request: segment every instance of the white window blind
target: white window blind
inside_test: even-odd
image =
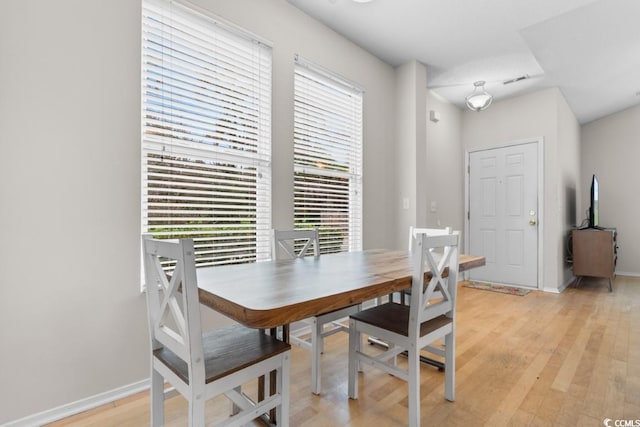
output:
[[[296,228],[318,227],[320,234],[320,252],[325,253],[360,250],[362,246],[362,91],[337,77],[308,64],[297,62],[295,68],[294,93],[294,224]]]
[[[160,238],[194,238],[197,266],[250,262],[270,258],[271,200],[271,48],[238,30],[175,2],[152,0],[144,0],[143,5],[142,60],[142,230]]]

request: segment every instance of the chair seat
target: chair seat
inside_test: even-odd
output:
[[[236,324],[203,333],[203,348],[205,356],[205,380],[207,384],[266,359],[289,350],[290,345],[258,330],[247,328],[241,325]],[[186,383],[189,383],[187,364],[167,348],[162,348],[154,351],[154,355],[168,367]]]
[[[410,307],[406,305],[392,302],[370,308],[351,315],[352,319],[366,323],[376,327],[390,331],[403,336],[408,337],[408,323]],[[441,315],[422,323],[420,329],[420,336],[424,336],[453,322],[453,320],[445,315]]]

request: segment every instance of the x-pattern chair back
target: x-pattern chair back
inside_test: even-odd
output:
[[[191,359],[203,354],[201,335],[200,314],[199,310],[190,310],[191,307],[199,308],[197,291],[193,240],[184,240],[181,244],[168,240],[164,241],[152,240],[150,236],[144,236],[145,254],[145,270],[146,268],[148,305],[150,312],[150,329],[152,336],[154,350],[165,346],[192,367]],[[169,275],[162,266],[162,260],[168,260],[176,263],[173,270]]]
[[[420,325],[426,321],[442,315],[452,316],[455,310],[455,300],[457,283],[458,261],[458,251],[459,233],[456,231],[451,234],[431,236],[423,233],[416,234],[415,248],[413,252],[414,270],[413,275],[412,294],[420,297],[411,299],[410,316],[410,332],[418,333]],[[429,282],[425,287],[424,278],[426,264],[432,274]]]
[[[299,229],[297,230],[273,230],[272,249],[272,257],[275,259],[281,259],[278,255],[278,249],[282,250],[290,259],[306,257],[312,248],[314,256],[319,256],[319,237],[317,229]]]

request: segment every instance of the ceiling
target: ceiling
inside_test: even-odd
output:
[[[427,66],[427,86],[439,95],[464,109],[464,97],[471,92],[475,81],[486,80],[485,89],[494,96],[495,101],[550,87],[559,87],[580,123],[585,123],[640,103],[640,0],[375,0],[363,4],[352,0],[287,0],[292,4],[391,65],[397,66],[415,59]],[[508,84],[502,82],[522,76],[529,78]]]

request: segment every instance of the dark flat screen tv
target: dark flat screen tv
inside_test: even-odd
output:
[[[594,174],[592,178],[590,197],[589,220],[589,228],[600,228],[599,225],[599,184],[597,176]]]

